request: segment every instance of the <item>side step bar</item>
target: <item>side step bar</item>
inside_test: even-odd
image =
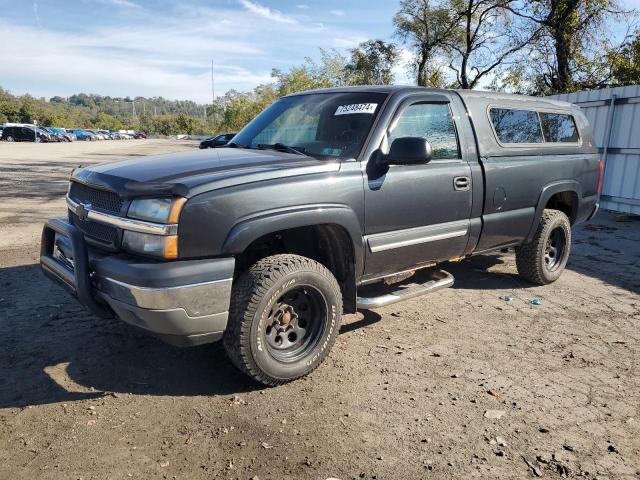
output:
[[[383,295],[376,297],[357,297],[357,308],[365,310],[378,308],[393,304],[398,302],[431,293],[441,289],[451,287],[454,282],[454,276],[443,270],[437,270],[434,274],[431,280],[412,288],[400,289],[392,293]]]

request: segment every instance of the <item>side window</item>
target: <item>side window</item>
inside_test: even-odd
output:
[[[416,103],[403,110],[400,116],[395,122],[388,134],[388,146],[397,138],[406,137],[423,137],[432,145],[432,159],[452,159],[460,157],[456,132],[449,105],[445,103]]]
[[[492,108],[490,112],[491,119],[496,133],[501,143],[541,143],[544,141],[539,119],[537,112],[524,110]]]
[[[567,114],[551,113],[546,113],[540,112],[540,118],[545,140],[547,142],[574,143],[579,141],[579,136],[573,116]]]

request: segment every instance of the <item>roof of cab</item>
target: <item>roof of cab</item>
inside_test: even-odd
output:
[[[361,86],[351,86],[317,89],[294,93],[288,96],[302,95],[320,93],[336,93],[363,92],[382,93],[386,94],[409,91],[414,92],[456,92],[464,101],[483,100],[507,101],[512,102],[538,102],[547,106],[552,106],[566,108],[573,106],[571,103],[553,99],[546,97],[537,97],[522,95],[489,91],[457,89],[443,89],[401,85],[365,85]]]

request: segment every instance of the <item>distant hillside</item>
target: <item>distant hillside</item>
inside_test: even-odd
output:
[[[55,96],[48,100],[44,98],[35,98],[29,95],[15,96],[0,87],[0,124],[7,122],[37,123],[41,125],[69,128],[101,128],[113,130],[124,129],[144,130],[150,133],[169,135],[179,133],[209,134],[215,131],[213,119],[206,117],[206,106],[197,104],[193,101],[179,100],[170,100],[160,97],[149,98],[139,97],[132,99],[128,97],[122,98],[81,93],[67,97]]]

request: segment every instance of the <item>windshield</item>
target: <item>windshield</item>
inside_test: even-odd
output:
[[[387,95],[382,93],[360,92],[362,93],[324,93],[300,95],[282,98],[274,103],[255,118],[233,138],[232,144],[247,148],[282,148],[286,146],[313,157],[356,158]]]

